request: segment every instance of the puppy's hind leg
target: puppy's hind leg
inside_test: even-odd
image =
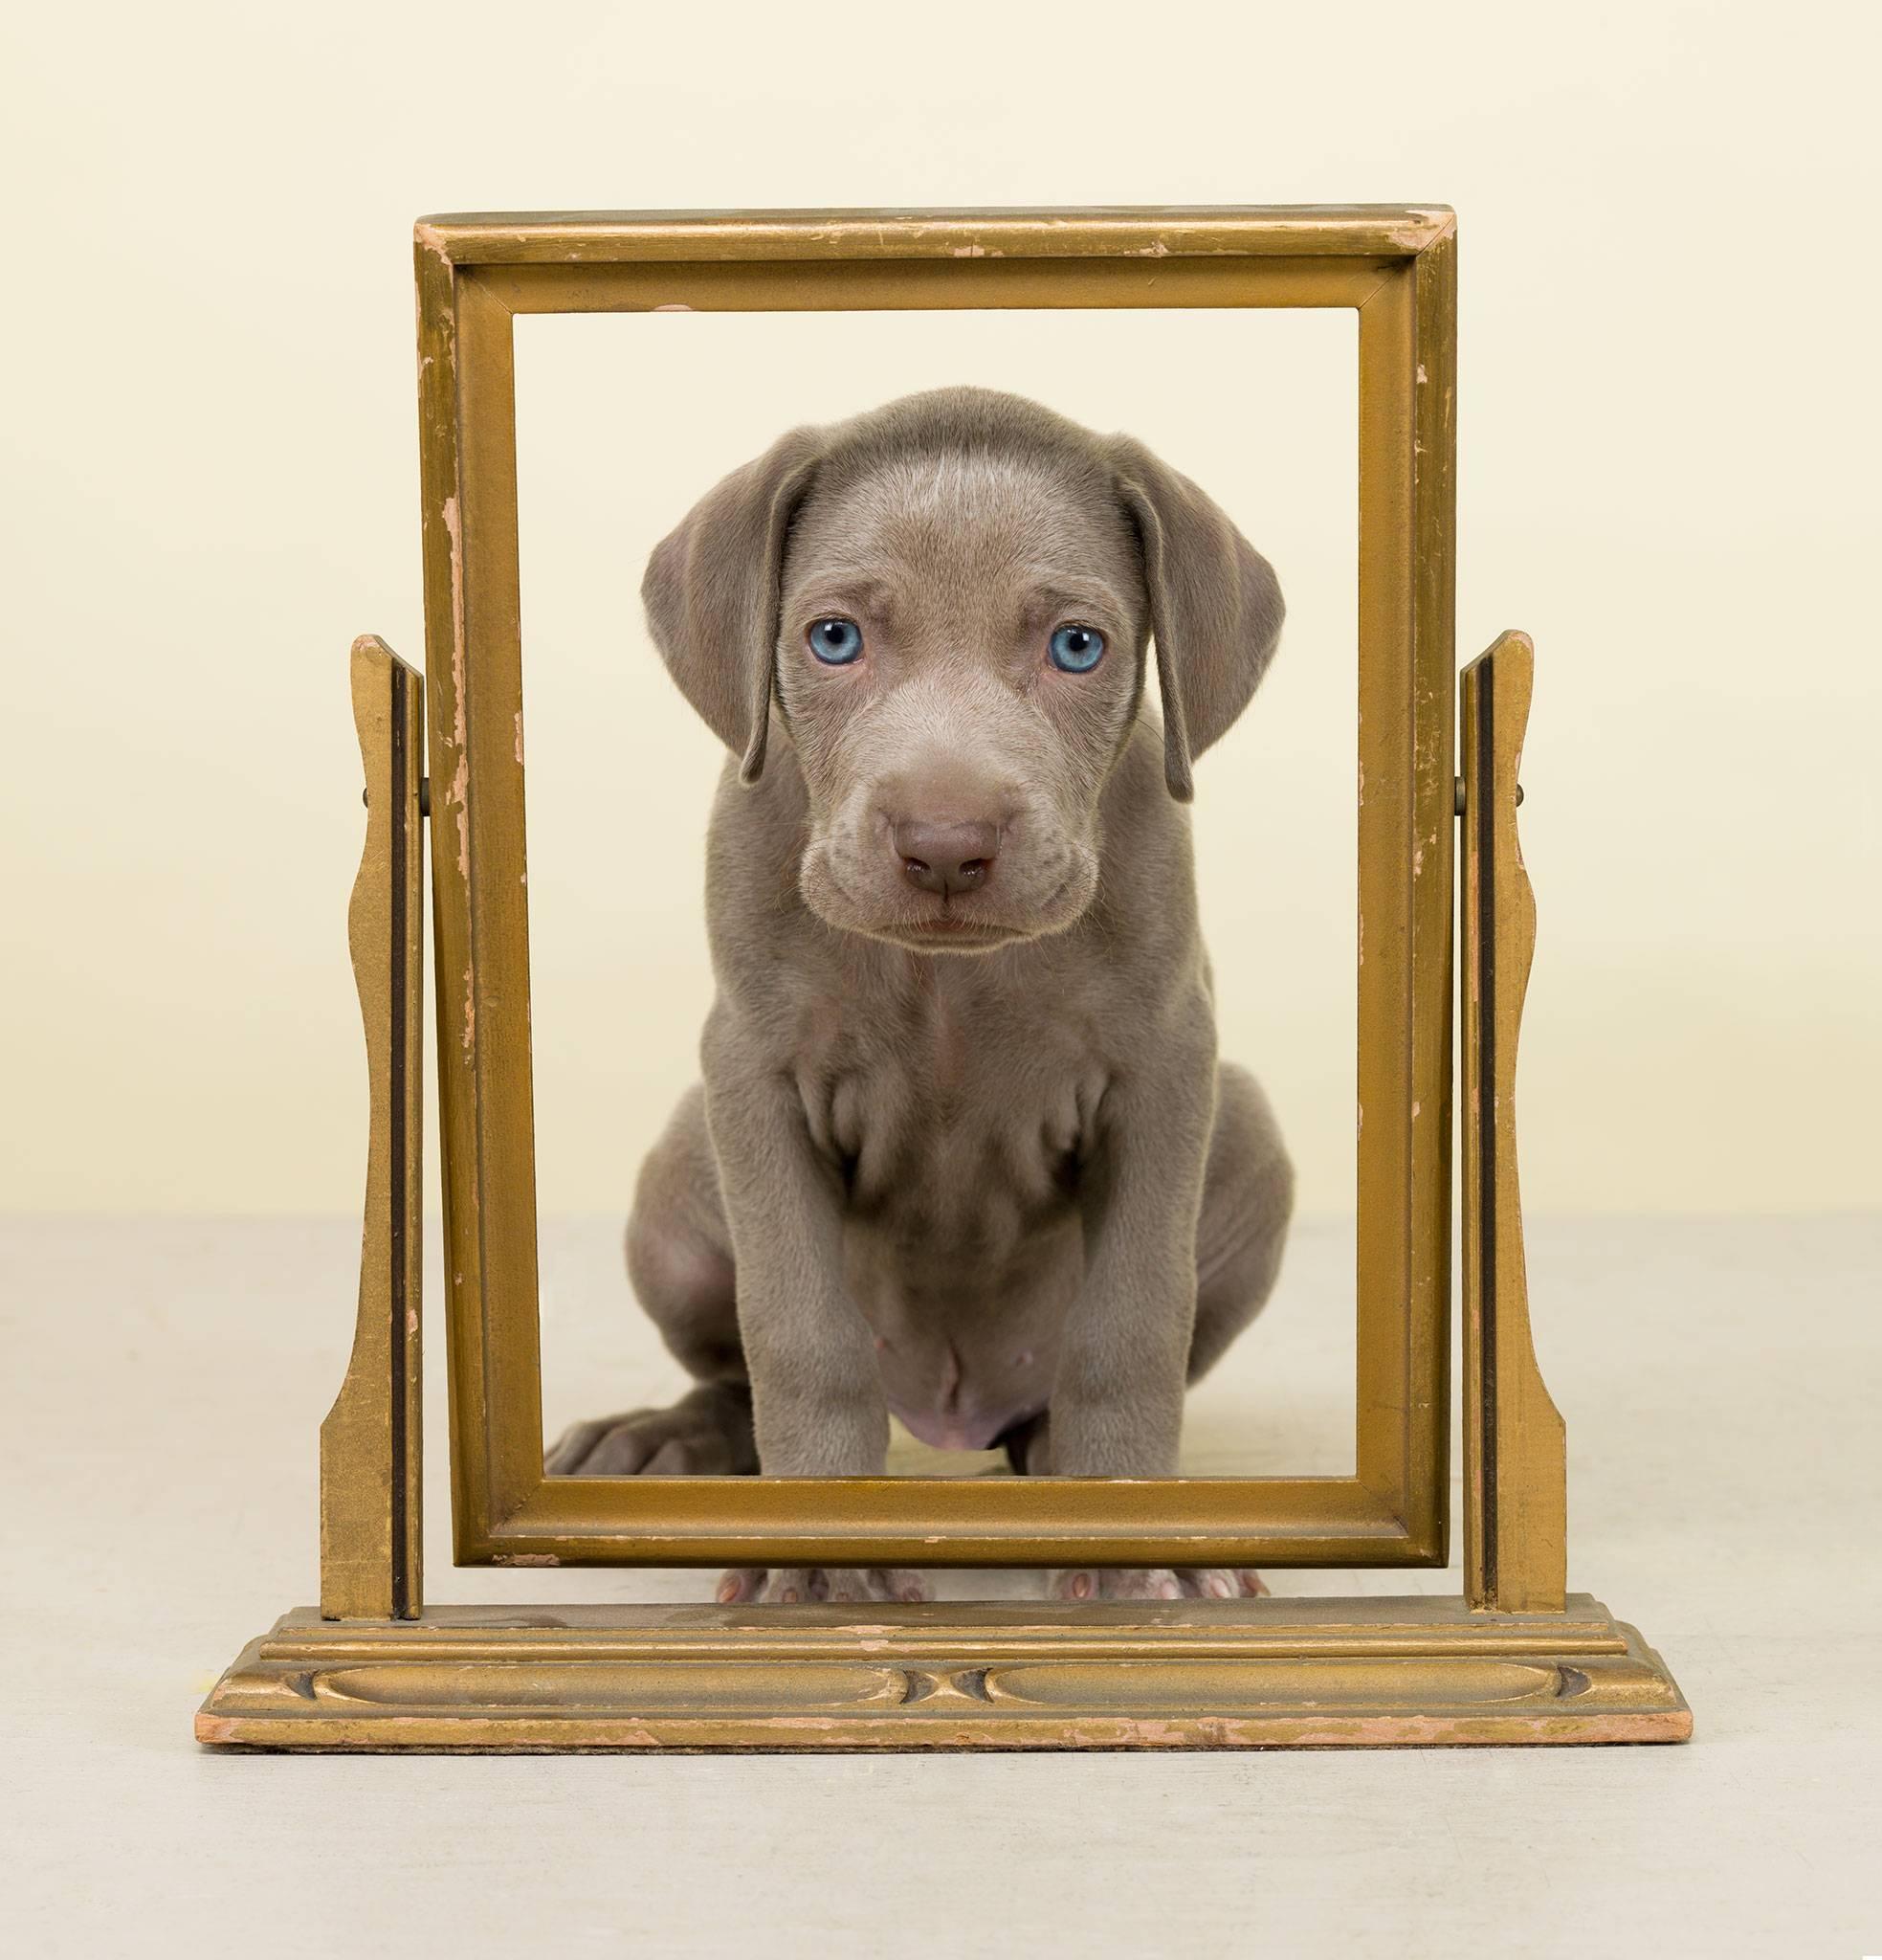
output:
[[[1187,1374],[1191,1384],[1202,1377],[1266,1303],[1278,1276],[1294,1201],[1294,1172],[1269,1101],[1257,1081],[1241,1067],[1226,1063],[1219,1066],[1217,1117],[1208,1158],[1197,1242],[1198,1300]],[[1269,1589],[1254,1570],[1186,1569],[1177,1573],[1184,1594],[1210,1600],[1265,1595]]]
[[[1217,1115],[1208,1156],[1197,1237],[1198,1295],[1187,1373],[1190,1385],[1201,1379],[1264,1305],[1277,1280],[1294,1203],[1294,1172],[1269,1101],[1257,1081],[1244,1069],[1225,1062],[1219,1066]]]
[[[750,1392],[737,1325],[735,1268],[705,1118],[702,1086],[696,1084],[683,1098],[641,1169],[626,1238],[627,1268],[637,1298],[668,1347],[698,1385],[670,1408],[629,1411],[574,1424],[545,1455],[547,1474],[591,1476],[753,1474],[758,1470]]]

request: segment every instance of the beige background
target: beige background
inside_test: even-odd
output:
[[[1877,925],[1874,258],[1859,245],[1876,19],[1869,8],[1745,6],[1208,8],[696,9],[337,6],[312,13],[246,8],[14,10],[8,25],[7,623],[4,1198],[11,1208],[176,1212],[343,1210],[357,1202],[365,1091],[343,921],[361,827],[343,656],[361,629],[420,650],[409,225],[420,211],[484,207],[1449,200],[1463,219],[1460,651],[1524,625],[1542,662],[1523,827],[1544,934],[1524,1048],[1525,1188],[1537,1210],[1805,1212],[1874,1202],[1881,942]],[[1202,776],[1206,913],[1224,987],[1226,1044],[1274,1086],[1316,1212],[1351,1207],[1350,323],[1329,317],[1281,322],[786,322],[530,323],[523,343],[525,552],[544,1209],[610,1210],[690,1062],[704,979],[696,897],[699,829],[716,752],[653,670],[633,600],[644,549],[712,479],[791,420],[847,412],[906,387],[964,378],[1029,390],[1101,426],[1131,427],[1219,494],[1284,572],[1295,617],[1271,690]]]

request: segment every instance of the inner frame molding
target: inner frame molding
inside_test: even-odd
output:
[[[1095,1565],[1443,1566],[1448,1555],[1453,849],[1455,216],[1446,208],[1229,208],[1078,212],[688,212],[432,217],[416,226],[426,645],[454,1552],[458,1564],[998,1566]],[[513,324],[517,313],[1102,308],[1353,308],[1359,313],[1359,1040],[1356,1474],[1346,1479],[547,1479],[542,1471],[533,1091],[531,1067]]]

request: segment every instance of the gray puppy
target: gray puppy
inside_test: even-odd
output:
[[[730,748],[708,835],[707,915],[718,991],[702,1037],[703,1072],[643,1165],[628,1232],[628,1266],[639,1301],[698,1385],[676,1405],[579,1423],[548,1454],[552,1474],[866,1476],[883,1473],[890,1413],[937,1448],[1004,1447],[1024,1473],[1152,1479],[1175,1474],[1185,1388],[1213,1364],[1272,1291],[1292,1207],[1292,1170],[1261,1088],[1217,1056],[1209,967],[1198,926],[1188,813],[1192,761],[1234,723],[1273,657],[1284,611],[1274,572],[1204,493],[1128,435],[1101,436],[1017,396],[962,387],[916,394],[833,426],[798,428],[716,486],[652,555],[642,590],[654,640],[684,695]],[[927,1596],[915,1571],[735,1571],[720,1582],[720,1600]],[[1076,1570],[1050,1581],[1059,1597],[1169,1597],[1261,1590],[1253,1573]],[[1162,725],[1143,712],[1149,643],[1154,642]]]

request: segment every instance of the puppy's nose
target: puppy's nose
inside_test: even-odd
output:
[[[919,889],[945,896],[980,888],[985,883],[998,852],[1001,833],[996,825],[985,822],[932,823],[910,819],[893,825],[893,844],[901,860],[904,878]]]

